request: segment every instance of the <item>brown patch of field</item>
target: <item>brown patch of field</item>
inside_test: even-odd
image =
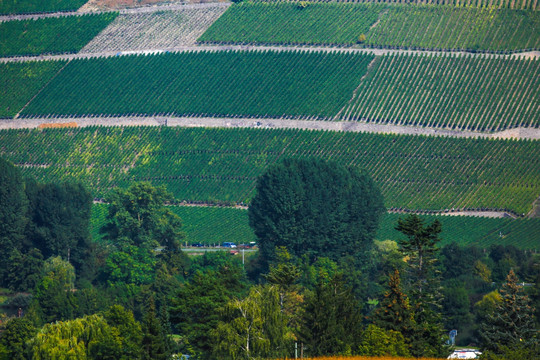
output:
[[[73,128],[78,127],[78,126],[76,122],[69,122],[65,123],[44,123],[39,125],[38,128]]]
[[[203,3],[216,2],[216,0],[149,0],[89,0],[80,10],[116,10],[146,6],[153,5],[176,4],[192,4]]]

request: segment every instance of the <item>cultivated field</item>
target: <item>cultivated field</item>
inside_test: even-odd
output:
[[[24,173],[34,176],[40,181],[53,181],[77,179],[86,183],[96,197],[104,197],[113,186],[125,186],[134,181],[149,181],[155,184],[165,184],[178,201],[220,203],[250,203],[257,177],[270,165],[285,157],[319,157],[366,169],[382,189],[387,208],[421,210],[475,209],[507,210],[521,215],[529,212],[540,191],[539,141],[527,141],[471,139],[292,130],[172,128],[168,127],[135,127],[119,128],[90,127],[72,129],[12,130],[0,131],[0,155],[19,165]]]
[[[117,13],[103,13],[105,14],[93,15],[69,16],[39,19],[33,20],[19,20],[3,22],[0,23],[0,57],[4,57],[20,55],[30,55],[72,53],[79,51],[102,30],[112,21],[116,18]]]
[[[355,3],[287,2],[268,3],[262,2],[243,2],[231,6],[228,11],[213,24],[200,38],[200,42],[229,43],[282,44],[361,46],[391,48],[443,50],[459,51],[460,50],[501,53],[540,49],[540,11],[466,7],[425,5],[413,6],[406,4]]]
[[[194,45],[197,39],[227,8],[222,6],[172,11],[163,11],[150,13],[132,14],[122,14],[111,24],[82,49],[81,53],[92,53],[106,51],[128,51],[158,49],[172,49],[182,46]]]
[[[46,0],[48,1],[40,0],[2,0],[0,3],[0,14],[11,14],[34,13],[47,12],[70,11],[76,10],[86,3],[88,0]]]

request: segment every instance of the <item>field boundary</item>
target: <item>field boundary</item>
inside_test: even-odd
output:
[[[278,118],[271,119],[265,118],[231,118],[209,117],[138,116],[112,117],[105,117],[93,116],[91,117],[51,117],[6,119],[0,120],[0,129],[32,129],[44,124],[60,124],[77,122],[77,126],[83,127],[99,125],[104,126],[154,126],[187,127],[232,128],[286,129],[295,129],[329,131],[358,132],[392,134],[470,138],[517,139],[540,140],[540,128],[517,128],[496,132],[481,132],[414,126],[377,124],[355,121],[338,121],[306,120]]]

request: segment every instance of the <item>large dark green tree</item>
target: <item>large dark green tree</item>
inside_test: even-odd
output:
[[[90,224],[92,201],[92,197],[89,191],[80,183],[60,183],[38,184],[30,179],[27,183],[27,194],[30,206],[30,227],[28,236],[32,246],[40,250],[44,258],[59,256],[73,264],[79,273],[87,259],[90,245]]]
[[[424,220],[417,215],[412,214],[398,220],[397,230],[404,234],[405,238],[398,239],[400,250],[407,259],[407,263],[405,276],[407,293],[409,293],[414,314],[415,326],[414,332],[411,338],[411,352],[413,356],[447,356],[448,349],[443,346],[443,339],[444,330],[442,325],[441,308],[442,297],[439,272],[436,265],[437,261],[438,244],[441,240],[439,236],[442,230],[441,223],[437,220],[427,225]]]
[[[301,256],[307,253],[312,260],[323,254],[327,257],[336,260],[346,255],[361,253],[370,248],[380,217],[384,211],[383,200],[379,189],[368,175],[355,168],[348,168],[333,162],[314,158],[310,159],[288,159],[270,168],[258,179],[257,190],[248,212],[250,225],[253,229],[259,241],[260,248],[264,256],[271,257],[276,247],[285,246],[293,256]]]
[[[10,267],[9,257],[12,250],[20,251],[22,247],[25,233],[26,225],[28,221],[27,212],[27,202],[24,189],[24,183],[21,172],[11,163],[0,157],[0,255],[0,282],[4,282],[5,273]]]

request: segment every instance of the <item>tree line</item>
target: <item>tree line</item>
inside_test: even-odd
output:
[[[184,237],[181,219],[164,206],[175,199],[164,188],[136,182],[126,189],[115,189],[108,195],[109,209],[102,244],[91,241],[89,225],[92,198],[82,184],[42,184],[23,178],[18,168],[0,158],[0,273],[3,291],[9,297],[0,326],[0,359],[61,359],[70,357],[94,359],[169,359],[174,354],[188,354],[197,359],[258,359],[321,355],[394,355],[416,357],[446,357],[452,349],[447,335],[449,330],[458,329],[458,341],[481,346],[487,359],[534,359],[539,355],[538,340],[540,293],[539,256],[510,247],[464,248],[452,244],[439,249],[438,244],[444,231],[438,221],[428,223],[413,214],[399,219],[396,228],[402,236],[392,240],[374,241],[377,224],[384,210],[379,189],[365,172],[319,160],[287,159],[270,168],[257,182],[257,192],[249,211],[250,223],[258,238],[260,251],[243,262],[225,252],[189,257],[179,248]],[[531,284],[526,290],[520,283],[524,281]]]

